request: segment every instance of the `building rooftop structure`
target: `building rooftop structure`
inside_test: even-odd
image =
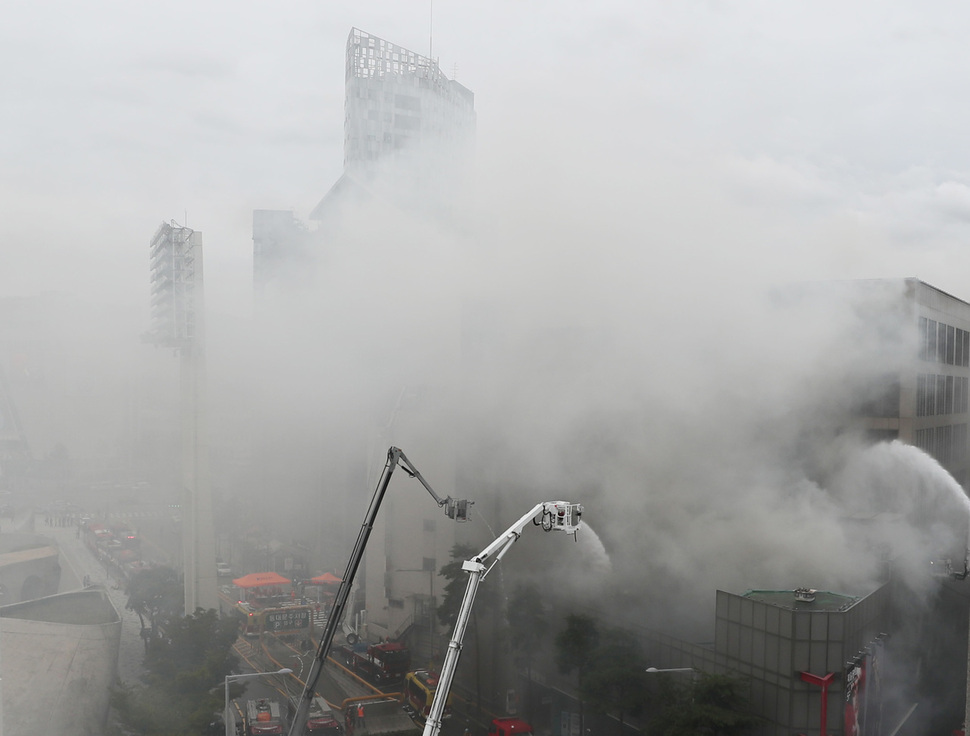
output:
[[[460,83],[445,76],[435,60],[354,28],[349,33],[346,49],[344,139],[344,173],[310,214],[312,220],[323,220],[336,201],[362,189],[362,185],[373,180],[396,164],[401,164],[406,172],[406,190],[423,196],[432,190],[438,193],[451,191],[459,180],[475,129],[474,94]]]
[[[825,591],[817,591],[813,589],[799,588],[794,590],[775,591],[771,590],[750,590],[744,593],[742,597],[748,599],[790,610],[802,612],[807,611],[829,612],[844,611],[853,605],[860,599],[856,596],[851,596]]]

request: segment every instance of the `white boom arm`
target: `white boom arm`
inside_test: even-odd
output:
[[[462,569],[469,573],[468,582],[456,620],[454,632],[447,649],[429,715],[424,727],[423,736],[439,736],[443,714],[459,659],[464,635],[480,582],[494,565],[498,563],[511,546],[521,535],[524,526],[530,521],[548,531],[558,530],[575,533],[581,527],[582,505],[561,501],[539,503],[475,557],[463,563]],[[487,567],[485,562],[494,555],[494,560]]]

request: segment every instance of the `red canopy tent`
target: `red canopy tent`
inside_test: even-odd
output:
[[[291,583],[290,580],[274,572],[262,572],[260,573],[252,573],[233,580],[233,584],[242,588],[250,588],[268,586],[286,585]]]
[[[340,578],[328,572],[313,578],[309,581],[312,584],[316,585],[337,584],[343,582]]]

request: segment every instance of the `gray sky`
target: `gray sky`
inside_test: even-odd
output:
[[[535,242],[535,252],[516,251],[538,269],[553,256],[582,266],[592,242],[605,261],[636,263],[697,280],[755,269],[767,279],[916,276],[963,298],[970,298],[965,242],[970,216],[970,157],[964,134],[970,75],[964,47],[970,11],[956,2],[795,2],[462,2],[435,1],[433,55],[477,96],[481,212],[491,212],[506,236],[568,214],[586,237],[573,243]],[[217,311],[249,313],[252,208],[291,208],[304,217],[342,170],[343,46],[352,25],[425,54],[429,50],[430,2],[132,3],[104,0],[38,3],[8,2],[0,34],[2,115],[0,191],[4,268],[0,270],[0,296],[63,289],[147,306],[147,243],[160,221],[176,218],[205,233],[209,303]]]

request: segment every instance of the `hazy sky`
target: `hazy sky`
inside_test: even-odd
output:
[[[292,208],[303,218],[341,172],[344,44],[352,26],[427,54],[433,14],[433,53],[444,71],[476,92],[482,209],[502,219],[506,234],[525,226],[516,207],[525,192],[549,194],[542,205],[529,204],[530,228],[569,212],[606,259],[642,258],[644,249],[675,277],[720,277],[726,268],[756,269],[767,278],[917,276],[962,298],[970,298],[967,238],[970,215],[970,154],[963,129],[970,100],[970,63],[964,49],[970,11],[960,3],[872,2],[584,2],[500,0],[420,2],[147,2],[32,3],[8,2],[0,34],[2,119],[0,146],[0,233],[4,248],[0,296],[63,289],[147,306],[147,243],[160,221],[174,219],[204,231],[209,304],[217,310],[247,314],[251,276],[251,211],[255,208]],[[535,242],[535,264],[561,251],[556,243]]]

